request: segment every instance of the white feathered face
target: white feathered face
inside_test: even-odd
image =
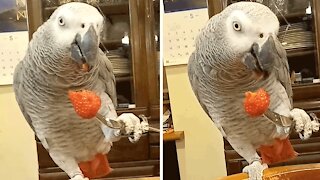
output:
[[[76,62],[80,63],[87,63],[91,65],[99,47],[100,39],[101,34],[103,30],[103,25],[104,21],[103,17],[96,8],[85,3],[81,3],[73,2],[60,6],[53,14],[50,18],[52,31],[51,31],[55,36],[55,41],[59,43],[60,48],[70,49],[71,56]]]
[[[231,45],[233,49],[239,52],[245,52],[251,49],[252,45],[256,43],[261,47],[265,43],[269,36],[273,36],[276,37],[279,28],[279,24],[278,20],[273,18],[274,17],[269,18],[249,17],[249,15],[244,13],[245,12],[238,10],[234,10],[226,20],[227,35],[229,45]]]
[[[278,41],[277,36],[279,28],[279,22],[277,18],[271,10],[264,6],[260,4],[247,2],[242,4],[241,8],[230,11],[225,21],[226,32],[227,34],[226,39],[226,43],[230,48],[233,52],[235,57],[240,57],[240,60],[250,69],[259,74],[267,76],[272,67],[276,49],[275,46],[275,42]],[[246,5],[250,5],[251,7],[246,8]]]

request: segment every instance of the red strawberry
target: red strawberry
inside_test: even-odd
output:
[[[261,88],[256,92],[250,92],[250,91],[245,93],[244,107],[249,116],[253,117],[257,117],[262,115],[268,108],[270,103],[270,98],[269,94],[263,89]]]
[[[83,118],[88,119],[95,117],[99,109],[100,109],[101,103],[100,97],[95,94],[94,92],[86,90],[81,90],[83,91],[69,91],[68,94],[70,100],[76,112],[79,116]]]

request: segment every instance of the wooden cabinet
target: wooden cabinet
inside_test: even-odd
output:
[[[99,3],[93,4],[103,14],[107,31],[103,32],[102,42],[100,47],[106,54],[112,62],[114,67],[114,72],[116,76],[118,101],[119,103],[117,110],[118,114],[126,112],[131,112],[137,115],[143,114],[149,118],[149,122],[151,126],[159,128],[160,109],[159,100],[159,42],[160,38],[159,31],[160,18],[159,11],[159,0],[120,0],[116,1],[102,0],[91,1]],[[125,138],[115,143],[108,156],[111,166],[115,169],[108,178],[147,176],[154,176],[159,175],[159,134],[155,133],[149,133],[144,135],[138,143],[132,144]],[[37,1],[31,0],[27,0],[27,4],[29,35],[30,39],[39,26],[48,19],[53,12],[58,6],[72,0],[43,0]],[[38,140],[38,149],[39,171],[40,180],[58,179],[67,179],[66,174],[59,169],[51,159],[47,152]],[[122,42],[123,37],[129,37],[129,43]],[[82,0],[83,3],[88,1]]]
[[[320,2],[317,0],[285,0],[279,1],[263,0],[263,4],[267,5],[270,9],[274,11],[280,22],[280,27],[279,38],[287,52],[287,54],[290,70],[298,73],[295,77],[302,78],[293,84],[293,91],[294,107],[305,109],[308,113],[312,112],[316,113],[319,118],[320,116],[320,85],[317,80],[320,78],[320,73],[319,69],[320,61],[319,51],[320,45],[320,31],[319,27],[320,17]],[[271,165],[276,166],[299,164],[316,163],[320,162],[320,132],[312,134],[314,135],[308,140],[301,140],[296,133],[292,133],[290,136],[294,148],[299,154],[298,158],[289,162]],[[228,174],[232,174],[241,172],[243,167],[247,165],[246,161],[234,151],[227,141],[225,141],[225,151],[226,163]],[[208,13],[210,17],[222,11],[229,4],[240,1],[241,0],[208,0]],[[277,4],[276,8],[274,2],[281,2],[284,4]],[[288,26],[288,31],[285,30]]]

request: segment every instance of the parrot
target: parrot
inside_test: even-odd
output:
[[[112,143],[119,140],[123,135],[127,135],[132,143],[137,142],[148,125],[142,123],[138,117],[131,113],[124,113],[118,116],[116,112],[117,101],[115,77],[111,63],[104,52],[99,47],[104,25],[104,18],[96,8],[88,4],[79,2],[71,2],[58,7],[49,18],[34,32],[22,61],[19,62],[15,69],[13,79],[13,88],[17,102],[24,117],[55,163],[73,180],[84,180],[104,176],[111,171],[107,168],[101,171],[101,167],[106,166],[107,160],[102,160],[112,147]],[[77,115],[68,96],[68,91],[78,91],[86,90],[95,92],[101,100],[101,105],[98,112],[106,122],[111,119],[124,125],[121,129],[110,128],[95,117],[88,119],[83,119]],[[96,168],[91,169],[90,165]]]
[[[195,48],[189,58],[187,69],[190,84],[196,98],[202,108],[236,152],[247,161],[248,165],[243,168],[243,172],[248,173],[249,180],[261,180],[265,169],[269,166],[258,154],[259,149],[274,149],[276,154],[271,154],[271,158],[278,153],[288,154],[287,160],[296,156],[288,138],[290,132],[293,128],[303,139],[307,139],[315,132],[319,130],[319,122],[314,118],[310,117],[303,109],[293,108],[293,95],[286,52],[278,38],[279,22],[276,15],[265,5],[254,2],[239,2],[228,5],[224,10],[210,18],[201,30],[195,39]],[[292,119],[292,127],[286,127],[275,124],[265,116],[251,117],[245,112],[243,105],[245,93],[249,91],[255,91],[260,88],[264,89],[270,97],[269,111]]]

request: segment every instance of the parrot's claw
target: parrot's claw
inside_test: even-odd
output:
[[[144,115],[139,115],[139,118],[142,119],[141,126],[142,133],[146,133],[149,132],[149,125],[147,117]]]
[[[318,132],[320,127],[319,119],[314,113],[310,113],[310,117],[314,120],[310,123],[312,123],[312,128],[314,132]]]
[[[254,161],[253,163],[243,168],[243,172],[246,173],[248,173],[249,177],[249,180],[262,180],[263,175],[263,171],[268,168],[268,165],[266,164],[261,164],[261,162],[259,161]]]
[[[290,114],[292,118],[295,123],[295,129],[298,134],[299,132],[299,137],[302,139],[307,139],[311,136],[313,132],[317,132],[319,129],[320,124],[319,123],[318,119],[314,114],[310,114],[310,116],[303,110],[302,109],[294,108],[295,109],[291,110]],[[310,117],[311,115],[312,119]]]
[[[77,175],[72,178],[69,180],[90,180],[88,178],[84,177],[81,175]]]
[[[140,120],[138,117],[131,113],[123,113],[116,119],[121,122],[122,122],[123,126],[123,128],[116,131],[115,130],[115,135],[117,136],[124,135],[129,136],[128,138],[130,142],[134,143],[138,141],[142,135],[143,132],[145,132],[145,124],[143,120],[140,124]]]
[[[129,141],[132,143],[134,143],[138,141],[142,135],[141,126],[140,124],[136,126],[138,128],[134,131],[133,135],[128,137]]]

